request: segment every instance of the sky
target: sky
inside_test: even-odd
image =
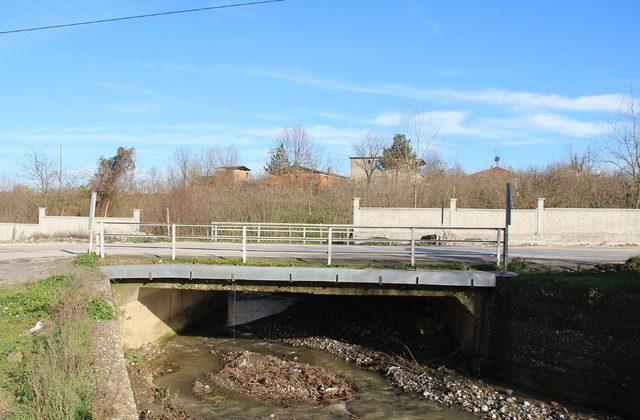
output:
[[[302,124],[336,170],[346,174],[354,143],[370,132],[389,138],[403,129],[403,121],[415,115],[434,135],[420,146],[469,171],[488,168],[497,152],[503,165],[519,169],[563,158],[570,146],[576,151],[599,147],[626,94],[640,85],[640,1],[531,1],[287,0],[282,3],[0,36],[0,174],[18,180],[26,148],[33,147],[57,161],[59,146],[63,145],[65,166],[74,170],[92,170],[100,157],[113,155],[118,146],[135,147],[140,170],[166,166],[171,153],[184,145],[196,153],[211,147],[237,146],[241,163],[260,173],[283,126]],[[221,0],[65,0],[13,0],[0,2],[0,30],[226,4]]]

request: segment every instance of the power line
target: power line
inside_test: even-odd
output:
[[[230,8],[251,6],[286,1],[284,0],[263,0],[261,1],[256,1],[223,5],[181,10],[162,12],[148,14],[120,17],[103,19],[71,23],[37,27],[17,29],[4,31],[0,31],[0,35],[5,35],[9,34],[61,28],[94,24],[147,18],[179,14],[225,9]]]

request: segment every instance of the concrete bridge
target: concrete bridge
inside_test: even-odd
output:
[[[135,338],[127,344],[134,347],[153,341],[163,334],[180,331],[189,325],[206,317],[213,309],[224,311],[228,308],[230,295],[240,292],[281,295],[377,296],[388,297],[390,304],[401,304],[404,297],[425,298],[425,308],[431,302],[438,301],[461,345],[471,354],[478,345],[483,325],[485,302],[490,299],[497,284],[509,277],[511,273],[456,270],[413,270],[292,267],[268,267],[225,265],[183,264],[104,265],[101,269],[114,285],[114,295],[124,313],[125,337]]]

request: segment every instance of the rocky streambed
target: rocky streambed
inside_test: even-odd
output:
[[[142,418],[222,418],[233,419],[256,418],[385,418],[462,419],[478,417],[502,419],[570,419],[609,418],[605,415],[559,404],[551,398],[537,398],[474,378],[461,351],[438,314],[425,309],[424,302],[405,300],[402,306],[389,305],[368,297],[367,304],[349,299],[300,300],[285,312],[235,327],[234,332],[197,330],[128,355],[129,369]]]

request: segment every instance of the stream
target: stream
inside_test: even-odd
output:
[[[176,395],[190,414],[197,418],[210,419],[216,418],[235,419],[260,418],[342,418],[350,415],[363,419],[470,419],[475,417],[463,411],[443,407],[420,399],[414,394],[404,393],[391,385],[379,374],[358,367],[323,351],[313,350],[249,338],[210,337],[198,335],[175,337],[162,345],[167,354],[168,362],[178,367],[172,372],[164,374],[154,379],[155,385],[169,389],[170,394]],[[219,356],[210,353],[210,349],[226,352],[244,350],[275,356],[285,360],[294,361],[321,367],[329,371],[340,375],[357,388],[357,397],[351,402],[342,402],[319,408],[306,406],[278,407],[244,396],[235,394],[224,389],[213,389],[214,393],[222,397],[218,403],[207,402],[194,395],[192,389],[195,379],[206,383],[205,374],[222,368],[222,361]]]

